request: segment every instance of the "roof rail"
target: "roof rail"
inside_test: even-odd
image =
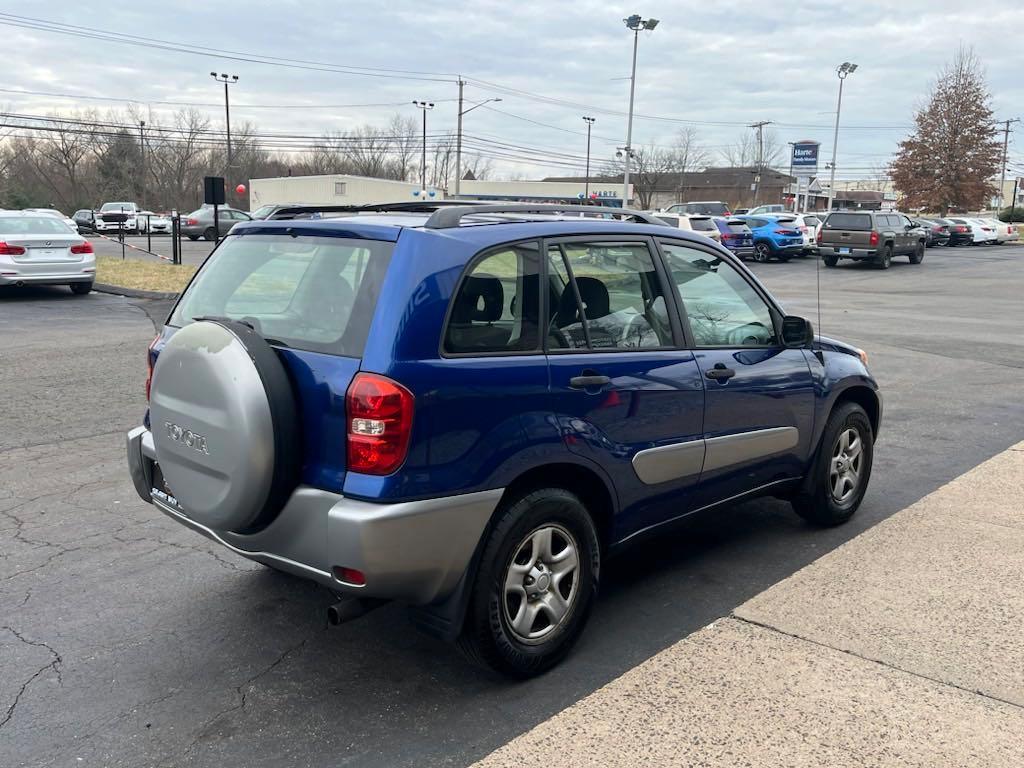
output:
[[[269,220],[292,219],[316,213],[379,213],[396,212],[419,213],[432,213],[445,206],[458,206],[465,205],[464,201],[438,200],[431,201],[417,201],[356,205],[294,205],[281,207],[270,216]]]
[[[484,214],[537,214],[580,213],[602,216],[614,215],[642,223],[661,226],[672,226],[650,214],[633,210],[606,206],[547,204],[509,204],[493,203],[466,205],[455,201],[445,201],[457,204],[438,208],[432,213],[424,226],[429,229],[443,229],[460,227],[462,217]]]

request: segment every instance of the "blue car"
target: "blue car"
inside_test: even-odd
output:
[[[344,599],[328,608],[329,621],[339,624],[385,599],[405,602],[419,628],[459,644],[471,658],[516,678],[539,674],[564,658],[585,628],[610,555],[688,516],[766,494],[790,500],[797,514],[819,527],[844,523],[858,510],[868,485],[883,405],[863,352],[842,342],[815,337],[808,321],[786,312],[728,249],[639,212],[567,205],[453,205],[419,203],[347,209],[347,216],[244,222],[233,228],[193,278],[148,350],[147,413],[126,438],[129,472],[139,496],[169,517],[242,557],[320,584]]]
[[[794,225],[791,220],[772,215],[748,216],[741,217],[751,229],[754,239],[754,260],[762,263],[774,258],[784,262],[801,255],[804,247],[802,234]]]
[[[721,244],[742,260],[755,254],[753,234],[745,220],[733,217],[729,218],[715,217],[714,222],[721,235]]]

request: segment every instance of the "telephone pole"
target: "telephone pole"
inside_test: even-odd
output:
[[[1013,119],[1008,119],[1004,121],[1004,142],[998,196],[999,201],[996,212],[996,217],[1003,207],[1004,199],[1003,192],[1005,181],[1005,176],[1008,159],[1008,144],[1010,132],[1010,125],[1021,121],[1018,117]],[[1015,196],[1012,205],[1016,204]]]
[[[759,121],[749,126],[757,131],[758,153],[754,182],[753,207],[758,204],[761,175],[763,171],[763,130],[764,126],[771,124],[772,121]]]
[[[230,111],[228,86],[236,84],[239,78],[237,75],[219,74],[216,72],[210,72],[211,77],[224,84],[226,132],[227,162],[227,167],[225,172],[225,176],[230,176],[230,170],[233,161],[232,150],[230,120]]]
[[[435,105],[434,102],[415,100],[411,103],[422,111],[422,144],[421,167],[421,192],[425,193],[427,188],[426,177],[426,158],[427,136],[427,111],[433,109]]]
[[[586,161],[586,173],[584,199],[589,199],[590,164],[591,144],[591,132],[592,126],[596,119],[590,116],[583,116],[582,118],[587,125],[587,138]]]

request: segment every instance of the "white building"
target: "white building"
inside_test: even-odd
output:
[[[250,180],[250,206],[253,211],[263,205],[280,204],[355,205],[413,201],[420,198],[420,184],[351,175],[332,174],[319,176],[309,176],[281,177]],[[428,190],[429,199],[444,199],[442,190]]]

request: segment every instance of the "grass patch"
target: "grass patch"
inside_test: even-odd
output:
[[[196,270],[196,266],[176,265],[164,262],[143,261],[135,259],[122,259],[110,256],[96,256],[96,282],[130,289],[180,293],[184,288]]]

